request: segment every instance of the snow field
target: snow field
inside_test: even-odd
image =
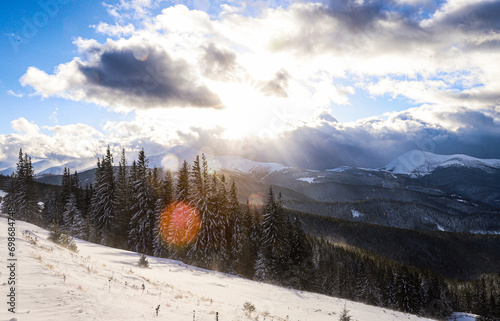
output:
[[[430,320],[411,315],[317,294],[293,290],[247,280],[242,278],[189,266],[177,261],[148,257],[150,268],[138,267],[139,254],[107,247],[75,239],[78,250],[77,254],[47,240],[48,231],[28,223],[16,221],[17,236],[16,245],[17,268],[16,297],[16,314],[8,313],[6,303],[0,309],[0,320],[10,320],[14,317],[20,320],[52,321],[57,320],[158,320],[192,321],[194,312],[196,321],[215,320],[215,313],[219,312],[219,321],[313,321],[336,320],[345,303],[354,320],[362,321],[391,320],[395,321],[410,320]],[[7,294],[7,270],[5,266],[7,255],[7,218],[0,217],[0,256],[1,260],[0,275],[2,298]],[[242,307],[246,301],[252,303],[256,309],[251,315]],[[155,316],[155,308],[160,305],[159,316]]]

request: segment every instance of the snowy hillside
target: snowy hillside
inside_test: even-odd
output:
[[[459,154],[453,155],[439,155],[428,152],[413,150],[397,158],[383,168],[385,170],[397,174],[406,174],[415,177],[427,175],[438,168],[451,167],[459,167],[478,168],[484,170],[492,169],[493,168],[500,169],[500,160],[496,159],[481,159]]]
[[[17,260],[16,315],[8,313],[5,308],[0,311],[0,319],[9,320],[15,316],[18,320],[34,320],[38,321],[61,320],[162,320],[189,321],[194,319],[201,321],[214,320],[217,312],[221,321],[268,320],[321,321],[338,319],[338,315],[345,303],[354,320],[364,321],[387,320],[403,321],[412,320],[430,320],[415,316],[322,295],[292,290],[254,282],[240,278],[188,266],[180,262],[165,259],[149,258],[150,268],[141,268],[137,265],[139,254],[110,248],[83,241],[76,240],[79,252],[74,253],[47,240],[48,232],[36,226],[18,221],[16,225],[17,231],[16,249]],[[248,301],[255,306],[255,310],[250,317],[242,306]],[[7,248],[2,246],[0,254],[2,265],[6,262]],[[0,217],[0,229],[7,232],[7,219]],[[0,274],[3,283],[6,279],[6,268],[1,268]],[[0,233],[0,244],[6,244],[6,233]],[[160,306],[159,315],[155,317],[155,307]],[[2,295],[6,295],[6,286],[2,286]]]

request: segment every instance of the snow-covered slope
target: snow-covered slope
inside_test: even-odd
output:
[[[1,209],[3,201],[3,197],[5,197],[7,193],[5,191],[1,190],[0,191],[0,209]]]
[[[451,167],[459,167],[478,168],[484,170],[488,170],[493,168],[500,169],[500,160],[496,159],[481,159],[459,154],[451,155],[439,155],[428,152],[416,150],[413,150],[397,158],[383,168],[385,170],[397,174],[406,174],[415,177],[427,175],[438,168]]]
[[[48,232],[36,226],[19,221],[15,224],[17,229],[16,252],[17,263],[16,304],[16,315],[8,313],[6,305],[0,311],[0,320],[9,320],[14,317],[18,320],[50,321],[55,320],[162,320],[189,321],[194,319],[198,321],[213,321],[217,312],[221,321],[273,320],[278,321],[290,320],[313,321],[336,320],[345,303],[354,320],[365,321],[388,320],[403,321],[424,321],[428,319],[322,295],[292,290],[246,280],[242,278],[192,267],[180,262],[149,257],[150,268],[140,268],[137,264],[139,257],[137,253],[114,249],[83,241],[77,240],[78,253],[73,253],[47,240]],[[7,247],[2,246],[0,250],[2,265],[0,270],[2,282],[7,278],[5,264]],[[250,317],[243,308],[244,302],[250,302],[256,309]],[[7,220],[0,216],[0,230],[7,231]],[[0,233],[0,244],[6,244],[6,233]],[[0,291],[6,297],[7,286],[1,286]],[[159,315],[155,317],[155,307],[160,306]]]

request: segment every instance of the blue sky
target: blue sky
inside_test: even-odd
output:
[[[312,167],[330,167],[342,165],[378,166],[411,149],[419,149],[439,153],[465,153],[478,157],[500,158],[500,147],[490,145],[499,142],[500,108],[500,6],[498,1],[367,0],[283,1],[186,1],[132,0],[110,1],[45,0],[1,3],[0,15],[0,111],[0,161],[13,162],[20,146],[36,158],[91,159],[102,153],[108,144],[117,150],[124,146],[131,154],[143,146],[149,154],[159,153],[178,144],[261,160],[287,162],[306,167],[308,158],[317,159]],[[299,159],[275,151],[282,145],[310,151]],[[70,144],[80,136],[85,138],[85,144]]]

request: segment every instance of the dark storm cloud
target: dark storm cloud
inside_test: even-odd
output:
[[[106,102],[111,106],[119,104],[129,107],[138,108],[184,106],[195,107],[212,107],[220,105],[220,99],[197,79],[192,67],[182,59],[173,59],[165,50],[152,47],[138,47],[105,49],[98,52],[94,52],[92,61],[87,63],[79,62],[79,70],[86,77],[88,86],[83,89],[88,98]]]
[[[468,31],[479,31],[483,32],[498,31],[500,30],[500,2],[496,1],[484,1],[486,2],[474,3],[466,5],[457,10],[446,15],[443,19],[439,20],[440,24],[462,29]]]

